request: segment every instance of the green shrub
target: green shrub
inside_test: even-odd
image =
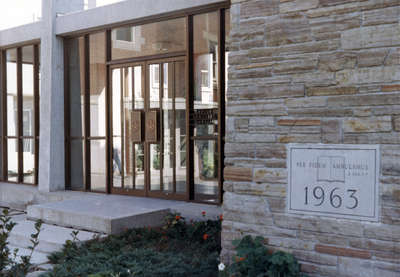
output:
[[[49,256],[50,261],[54,264],[54,268],[42,276],[48,277],[64,277],[69,276],[92,277],[111,277],[146,276],[185,277],[190,276],[207,277],[218,276],[217,270],[220,248],[220,238],[221,224],[219,220],[199,222],[186,222],[182,216],[172,214],[167,216],[165,226],[160,228],[141,228],[129,230],[118,236],[109,236],[104,239],[97,239],[80,245],[74,240],[67,242],[62,250]]]
[[[21,256],[19,262],[17,261],[18,257],[18,249],[16,249],[11,253],[8,240],[11,232],[17,223],[11,222],[11,217],[8,209],[3,209],[2,214],[0,214],[0,276],[9,277],[22,277],[27,275],[32,268],[31,260],[33,253],[39,242],[38,238],[41,230],[42,223],[43,222],[39,221],[35,223],[35,233],[31,235],[30,241],[32,245],[27,248],[32,251],[26,256]]]
[[[231,265],[222,270],[221,269],[225,266],[220,264],[220,276],[251,277],[303,277],[307,276],[300,272],[300,266],[299,264],[293,255],[280,251],[271,254],[263,244],[263,238],[261,237],[252,238],[251,236],[246,236],[240,240],[233,241],[233,245],[235,246],[236,254]]]

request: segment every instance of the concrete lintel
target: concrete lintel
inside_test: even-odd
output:
[[[0,47],[11,47],[18,44],[27,43],[34,41],[39,41],[41,38],[43,30],[42,31],[43,25],[43,21],[33,23],[24,25],[8,29],[2,30],[0,32]]]
[[[56,34],[63,36],[90,30],[126,23],[133,22],[153,16],[195,8],[212,4],[227,3],[227,0],[142,0],[129,0],[114,4],[69,14],[57,17],[56,24]]]

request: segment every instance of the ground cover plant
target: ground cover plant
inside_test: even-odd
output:
[[[169,215],[166,219],[165,227],[156,228],[144,228],[128,230],[119,236],[109,236],[104,239],[97,239],[81,244],[76,240],[76,236],[65,244],[64,249],[49,256],[50,261],[54,264],[54,268],[41,276],[46,277],[69,277],[73,276],[88,277],[104,277],[113,276],[117,277],[144,276],[182,277],[193,276],[206,277],[218,276],[218,270],[220,247],[221,218],[199,222],[187,222],[179,215]]]

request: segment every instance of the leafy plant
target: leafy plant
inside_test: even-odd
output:
[[[31,244],[28,248],[30,251],[29,255],[19,257],[20,261],[18,261],[18,254],[19,250],[15,249],[12,253],[9,248],[9,244],[8,239],[12,231],[16,224],[11,221],[11,217],[8,209],[3,209],[2,214],[0,214],[0,276],[9,277],[22,277],[27,275],[32,268],[31,259],[34,252],[39,243],[39,239],[38,238],[41,231],[42,221],[35,222],[35,232],[31,236],[30,240]]]
[[[53,269],[44,274],[45,277],[65,277],[70,276],[93,277],[114,277],[147,276],[184,277],[188,276],[207,277],[218,276],[217,268],[220,249],[220,237],[221,225],[220,220],[196,222],[187,222],[180,214],[171,214],[166,217],[164,226],[157,228],[141,228],[131,229],[118,236],[109,236],[103,239],[97,239],[80,244],[75,241],[69,241],[60,252],[54,253],[48,258],[54,265]]]
[[[232,241],[235,247],[236,253],[233,262],[230,266],[226,267],[220,264],[220,276],[251,277],[302,277],[307,276],[300,272],[300,266],[295,257],[291,254],[280,251],[278,251],[272,254],[268,250],[263,244],[264,239],[261,237],[252,238],[251,236],[246,236],[239,240]]]

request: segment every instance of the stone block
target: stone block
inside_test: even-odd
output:
[[[397,116],[393,118],[393,123],[395,132],[396,131],[400,131],[400,116]]]
[[[335,52],[337,53],[329,54],[324,54],[319,57],[319,69],[334,72],[345,69],[350,69],[354,68],[357,62],[357,58],[356,54],[349,52]]]
[[[231,167],[225,167],[224,172],[224,179],[228,181],[252,181],[253,177],[253,172],[251,168]]]
[[[311,31],[308,19],[304,16],[300,14],[287,14],[279,16],[271,17],[266,21],[266,38],[267,46],[278,46],[287,44],[300,43],[305,42],[312,41]]]
[[[366,250],[353,249],[349,248],[340,247],[328,245],[318,244],[316,245],[315,246],[315,251],[319,253],[327,254],[337,256],[351,257],[355,258],[364,259],[371,259],[372,256],[370,252]]]
[[[382,92],[400,92],[400,84],[395,84],[393,85],[383,85],[381,89],[382,89]]]
[[[330,119],[332,120],[326,119],[328,120],[323,120],[321,124],[322,143],[335,143],[337,144],[342,143],[343,138],[342,129],[342,121],[340,120]]]
[[[281,13],[296,12],[300,11],[309,10],[318,7],[319,3],[319,0],[294,0],[292,1],[288,1],[282,2],[282,0],[279,8],[280,12]]]
[[[245,2],[241,4],[241,8],[240,17],[243,18],[248,18],[261,17],[270,16],[278,13],[279,11],[279,1],[275,0],[258,0],[254,1],[251,1]]]
[[[283,102],[277,101],[278,102],[264,101],[259,101],[255,100],[246,102],[232,102],[228,103],[226,110],[227,115],[230,116],[234,115],[241,116],[282,116],[287,115],[286,107],[283,104]]]
[[[287,182],[287,171],[288,170],[279,168],[280,169],[264,168],[258,168],[254,169],[254,181],[260,183],[282,184],[286,184]]]
[[[399,21],[400,7],[388,7],[390,8],[378,9],[364,12],[363,20],[363,24],[364,26],[377,25],[389,24],[394,23],[398,23]]]
[[[327,107],[329,108],[317,108],[289,109],[288,111],[288,115],[293,117],[297,116],[306,117],[348,117],[353,115],[353,110],[350,108],[331,108]]]
[[[318,107],[322,107],[326,106],[326,99],[324,98],[319,98],[315,97],[311,98],[307,97],[308,98],[296,98],[294,99],[290,98],[286,100],[285,101],[286,106],[289,108],[303,108]]]
[[[396,226],[384,224],[373,224],[365,226],[365,237],[367,238],[379,240],[395,241],[399,242],[400,240],[400,226]]]
[[[361,67],[367,67],[383,65],[384,61],[387,56],[389,52],[390,51],[385,49],[383,50],[374,50],[359,52],[357,56],[358,58],[358,66]]]
[[[346,87],[339,87],[333,86],[335,87],[311,87],[307,88],[307,96],[319,96],[338,95],[348,95],[357,94],[359,90],[358,88],[354,86]]]
[[[358,277],[376,277],[374,274],[373,262],[369,260],[363,260],[347,258],[339,257],[338,260],[338,274],[339,276]]]
[[[325,265],[336,266],[337,264],[337,257],[334,257],[330,255],[320,254],[322,253],[316,253],[313,251],[307,251],[295,250],[291,252],[296,256],[296,258],[300,261],[305,261],[317,264],[318,265]]]
[[[358,49],[378,47],[391,47],[395,46],[400,45],[400,24],[391,24],[389,25],[384,25],[364,27],[344,31],[341,37],[342,45],[343,49]]]
[[[374,132],[372,133],[379,132],[388,132],[392,130],[392,124],[391,117],[389,116],[383,116],[385,117],[363,118],[349,118],[344,120],[343,125],[344,132],[351,133],[365,133]]]
[[[388,106],[393,105],[400,104],[400,95],[395,93],[390,94],[382,94],[360,95],[338,96],[328,98],[327,101],[328,106],[335,107],[341,107],[364,106]]]
[[[316,69],[318,63],[318,59],[311,59],[307,58],[309,59],[296,59],[288,60],[274,64],[273,67],[273,72],[276,74],[285,74],[298,73],[310,71]]]
[[[321,124],[321,120],[317,119],[306,119],[302,118],[294,119],[288,118],[290,119],[280,119],[277,121],[277,125],[282,126],[320,126]]]
[[[240,99],[264,99],[285,98],[300,97],[304,96],[305,92],[304,85],[277,84],[276,85],[258,86],[253,90],[248,90],[244,89],[240,95]]]
[[[374,83],[391,82],[400,81],[400,66],[386,66],[382,67],[378,67],[360,68],[352,70],[344,70],[337,72],[336,76],[336,80],[339,85],[345,86],[355,84],[363,84]]]

